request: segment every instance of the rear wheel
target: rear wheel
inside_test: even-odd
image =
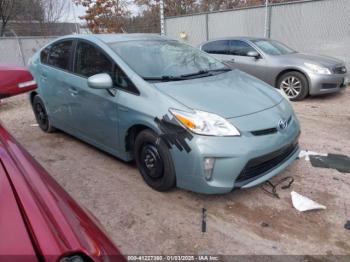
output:
[[[168,148],[166,144],[161,140],[157,134],[150,130],[144,130],[137,136],[134,147],[134,154],[137,166],[144,180],[149,186],[158,191],[167,191],[175,187],[176,183],[176,177],[171,156]]]
[[[290,72],[288,72],[284,74],[279,78],[277,87],[286,94],[287,97],[292,101],[299,101],[303,99],[307,96],[309,92],[309,88],[307,79],[306,78],[302,73],[294,71]]]
[[[48,115],[44,104],[41,98],[37,95],[36,95],[33,100],[32,106],[38,124],[41,129],[45,132],[50,133],[55,131],[55,129],[52,125]]]

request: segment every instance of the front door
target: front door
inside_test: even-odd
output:
[[[264,80],[266,72],[266,62],[263,57],[257,58],[248,56],[248,52],[252,51],[256,52],[258,51],[246,42],[239,40],[230,40],[230,54],[234,60],[235,68],[245,72],[258,78]]]
[[[117,103],[118,95],[118,91],[114,95],[107,90],[91,89],[87,83],[87,79],[92,76],[97,74],[104,73],[110,74],[113,79],[114,62],[98,48],[86,41],[79,41],[76,46],[74,66],[74,75],[70,84],[74,92],[75,103],[71,106],[74,114],[75,129],[79,132],[79,136],[88,142],[93,144],[111,153],[116,153],[118,146],[118,107]]]

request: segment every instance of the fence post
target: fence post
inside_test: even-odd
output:
[[[165,28],[164,13],[164,0],[160,0],[159,4],[160,6],[159,5],[160,9],[160,23],[161,31],[161,35],[165,35]]]
[[[272,8],[270,4],[269,6],[269,0],[265,0],[265,20],[264,37],[266,38],[270,38],[271,34],[270,35],[271,23],[271,12]]]
[[[23,51],[21,42],[20,38],[17,37],[17,40],[19,49],[20,55],[22,59],[23,66],[27,65],[26,64],[26,63]]]
[[[209,39],[209,14],[207,13],[206,12],[205,17],[206,32],[206,41],[210,40]]]

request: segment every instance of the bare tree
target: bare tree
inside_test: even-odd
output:
[[[48,24],[60,22],[61,21],[67,19],[70,13],[70,8],[71,4],[69,0],[38,0],[42,2],[41,3],[42,8],[44,11],[44,18],[43,16],[44,21],[43,22]]]
[[[1,23],[0,32],[0,37],[2,37],[4,35],[6,27],[9,21],[15,14],[15,10],[16,0],[0,0],[0,16],[2,24]]]

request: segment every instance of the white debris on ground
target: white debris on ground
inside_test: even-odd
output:
[[[293,206],[299,211],[301,212],[313,210],[322,209],[326,209],[326,206],[320,204],[306,197],[301,195],[294,191],[291,192],[292,202]]]
[[[299,159],[304,158],[305,158],[306,161],[310,161],[310,160],[309,156],[311,155],[315,155],[326,156],[329,154],[320,153],[312,151],[305,150],[301,150],[299,154]]]

